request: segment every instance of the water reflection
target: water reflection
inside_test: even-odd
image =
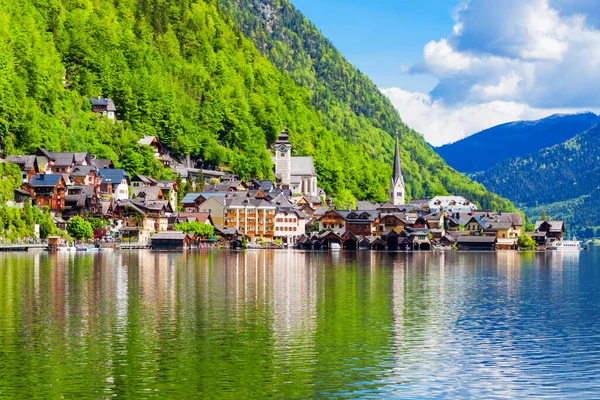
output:
[[[397,253],[358,252],[310,253],[287,251],[210,251],[187,253],[134,251],[90,254],[56,253],[0,254],[0,393],[7,397],[90,397],[163,395],[169,397],[261,398],[266,397],[301,398],[320,396],[433,397],[444,396],[501,397],[516,396],[593,397],[599,383],[600,346],[598,287],[598,252],[574,253]]]

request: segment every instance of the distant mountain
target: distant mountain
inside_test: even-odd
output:
[[[565,141],[593,126],[600,123],[600,117],[590,112],[572,114],[557,114],[535,121],[520,121],[501,124],[472,135],[459,141],[439,147],[435,149],[449,165],[461,172],[470,173],[487,170],[504,159],[523,156],[536,151]]]
[[[590,230],[600,226],[600,123],[562,143],[538,151],[523,157],[506,160],[480,174],[475,174],[474,178],[491,190],[514,201],[531,217],[538,217],[544,209],[549,216],[567,221],[571,232],[589,236]]]

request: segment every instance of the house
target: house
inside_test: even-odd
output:
[[[216,226],[226,226],[225,221],[225,217],[226,201],[228,198],[224,196],[210,196],[205,200],[200,203],[196,208],[191,208],[192,211],[186,206],[184,209],[185,212],[193,212],[209,213]]]
[[[514,237],[508,238],[510,237],[505,237],[507,238],[497,238],[496,247],[495,245],[496,250],[518,250],[519,248],[518,242],[518,238]]]
[[[172,225],[179,223],[190,222],[194,222],[205,223],[215,227],[215,224],[210,214],[208,213],[175,213],[170,216],[169,222],[169,229],[172,229]]]
[[[52,210],[61,211],[65,208],[66,183],[64,177],[60,174],[37,174],[32,176],[30,180],[22,184],[21,188],[29,192],[32,199],[32,204],[36,205],[40,208],[47,206]]]
[[[165,199],[169,201],[173,210],[177,210],[177,194],[178,186],[176,180],[159,180],[157,184],[162,190],[163,195]]]
[[[486,236],[495,236],[499,239],[506,238],[517,238],[520,233],[514,226],[511,222],[489,222],[482,233]]]
[[[390,230],[394,230],[398,233],[405,229],[406,225],[407,226],[413,225],[403,218],[405,214],[396,213],[392,214],[381,214],[378,230],[380,234],[386,231]]]
[[[338,211],[338,214],[345,218],[345,230],[357,236],[370,236],[378,234],[378,228],[380,221],[380,214],[378,210],[358,211],[355,210],[351,211]]]
[[[249,237],[252,242],[258,239],[272,239],[275,233],[274,226],[274,219],[276,212],[276,207],[267,201],[258,199],[247,199],[230,198],[225,199],[224,222],[224,227],[237,229]]]
[[[475,216],[472,216],[467,222],[465,226],[465,230],[473,233],[478,234],[484,230],[488,225],[488,223],[483,220],[479,217]]]
[[[536,243],[537,246],[546,246],[547,240],[546,232],[526,232],[525,234],[532,237],[532,238]]]
[[[443,212],[429,212],[431,213],[427,214],[423,217],[427,222],[427,228],[432,229],[440,229],[444,228],[444,223],[445,213]]]
[[[137,144],[140,145],[146,145],[152,147],[155,158],[159,159],[163,156],[164,152],[162,144],[159,141],[157,137],[153,136],[145,136],[145,135],[140,139],[138,140]]]
[[[429,209],[429,204],[432,199],[430,198],[421,198],[419,199],[414,199],[410,200],[408,205],[409,205],[415,208],[414,209],[426,212],[427,214],[430,210]]]
[[[564,221],[552,220],[542,220],[540,221],[536,221],[534,232],[545,232],[547,239],[547,243],[551,243],[557,240],[562,240],[566,229]]]
[[[107,117],[108,118],[113,121],[116,119],[116,108],[114,103],[112,99],[108,98],[103,98],[99,97],[97,98],[89,98],[92,107],[92,111]]]
[[[124,200],[128,199],[129,195],[128,176],[124,169],[109,169],[106,168],[97,170],[97,176],[101,178],[100,183],[100,196],[109,197],[115,200]]]
[[[114,168],[114,165],[111,159],[98,159],[93,156],[89,163],[98,169],[109,168]]]
[[[326,210],[324,214],[318,219],[319,223],[319,231],[332,230],[338,232],[342,232],[346,230],[346,219],[339,211],[335,210]],[[315,218],[317,217],[317,213],[315,210]]]
[[[195,236],[178,231],[163,231],[153,234],[150,238],[150,244],[151,248],[156,249],[167,249],[171,250],[182,249],[187,249],[193,246],[196,241]]]
[[[285,209],[279,208],[275,214],[274,235],[274,239],[281,239],[284,243],[293,244],[298,237],[305,234],[305,229],[307,217],[301,211],[293,209]]]
[[[70,172],[70,178],[74,185],[96,185],[96,167],[92,165],[78,165],[74,166]]]
[[[15,156],[8,156],[7,161],[18,165],[21,170],[21,179],[22,183],[28,182],[33,175],[37,173],[37,160],[35,155],[19,155]]]
[[[497,240],[496,236],[468,236],[464,235],[457,238],[457,246],[459,250],[494,250]]]
[[[123,237],[135,238],[142,243],[147,243],[150,237],[153,233],[168,230],[169,218],[173,211],[168,201],[128,200],[117,201],[113,209],[113,214],[116,218],[121,220],[121,232]]]
[[[139,174],[135,174],[130,180],[131,185],[133,188],[147,186],[155,186],[158,184],[158,180],[155,179],[144,175]]]
[[[68,218],[77,215],[84,217],[88,212],[94,215],[99,214],[99,198],[97,194],[95,186],[87,185],[77,185],[75,186],[68,187],[66,196],[65,197],[65,205],[63,213],[63,217]]]

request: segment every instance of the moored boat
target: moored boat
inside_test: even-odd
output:
[[[557,251],[574,251],[587,250],[587,247],[582,246],[581,242],[574,238],[571,240],[566,239],[564,240],[558,240],[552,243],[546,247],[546,250]]]

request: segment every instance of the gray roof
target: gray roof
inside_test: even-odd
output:
[[[149,185],[155,185],[159,182],[155,179],[144,175],[139,174],[135,174],[130,180],[131,182],[135,182],[137,181],[142,182]]]
[[[112,99],[108,98],[98,98],[90,97],[89,99],[90,103],[94,106],[103,106],[107,107],[107,111],[116,111],[116,108]]]
[[[490,231],[507,230],[509,229],[514,225],[510,222],[492,222],[485,229],[486,231]]]
[[[162,190],[159,186],[143,186],[141,187],[133,187],[132,192],[133,197],[138,198],[143,198],[149,200],[159,200],[159,194],[161,194]]]
[[[142,145],[151,145],[151,143],[157,138],[154,136],[143,136],[137,143],[137,144]]]
[[[96,167],[92,165],[76,165],[71,172],[71,176],[85,176],[96,170]]]
[[[183,240],[190,235],[180,231],[162,231],[155,233],[151,236],[151,240],[166,240],[164,239],[171,240]]]
[[[563,230],[564,226],[564,221],[555,220],[551,221],[546,221],[542,220],[540,221],[536,221],[535,228],[536,232],[540,228],[543,223],[546,222],[550,225],[550,232],[560,232]]]
[[[456,239],[458,243],[495,243],[496,241],[496,237],[494,236],[460,236]]]
[[[301,157],[291,157],[291,175],[316,175],[313,159],[311,156],[305,156]]]
[[[5,159],[10,162],[19,165],[22,171],[28,171],[34,168],[36,158],[35,155],[18,155],[14,156],[9,156]]]
[[[111,159],[92,159],[91,161],[91,165],[95,166],[97,169],[108,168],[113,164]]]
[[[370,202],[368,201],[356,201],[356,205],[355,209],[358,210],[374,210],[379,208],[379,204]]]

